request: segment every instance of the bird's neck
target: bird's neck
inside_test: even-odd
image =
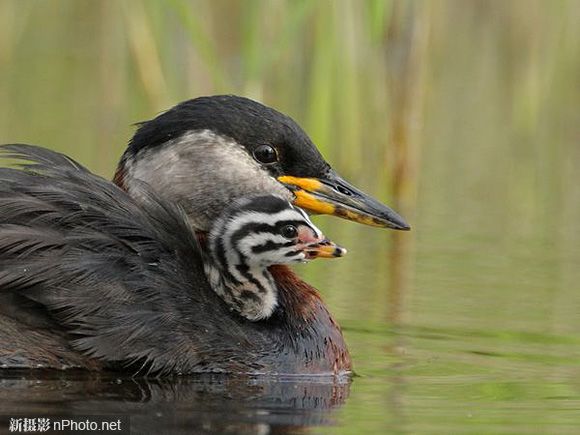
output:
[[[226,303],[230,308],[249,320],[256,321],[270,317],[278,303],[278,293],[276,285],[272,276],[266,268],[245,264],[242,258],[231,259],[225,264],[217,259],[212,255],[207,255],[204,262],[204,269],[211,287]]]

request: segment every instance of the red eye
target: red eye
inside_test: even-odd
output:
[[[256,160],[264,164],[269,164],[277,162],[278,158],[277,152],[272,146],[268,145],[260,145],[254,150],[253,155]]]
[[[281,235],[286,238],[289,239],[293,239],[297,237],[298,236],[298,232],[297,228],[293,225],[285,225],[281,230]]]

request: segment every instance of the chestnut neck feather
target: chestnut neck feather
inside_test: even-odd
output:
[[[280,297],[284,302],[284,308],[287,312],[288,318],[300,319],[307,322],[313,316],[316,305],[323,304],[322,300],[317,290],[302,280],[290,267],[283,265],[275,265],[268,268],[277,285]]]
[[[125,184],[125,171],[123,162],[121,162],[118,166],[115,173],[112,181],[115,184],[124,191],[127,191]]]
[[[289,340],[293,341],[292,346],[297,355],[306,357],[306,364],[303,359],[299,364],[305,364],[304,368],[297,371],[305,373],[343,373],[352,371],[352,361],[339,325],[334,319],[326,307],[317,290],[304,281],[298,276],[286,265],[276,265],[269,268],[278,288],[279,296],[279,305],[278,314],[283,320],[284,327],[287,331]],[[281,367],[285,362],[284,357],[277,363]],[[290,368],[288,372],[294,371]]]

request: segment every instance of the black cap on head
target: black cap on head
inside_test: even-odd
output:
[[[221,96],[198,97],[179,104],[151,120],[142,123],[129,144],[128,153],[135,154],[142,150],[155,147],[177,138],[190,131],[201,130],[209,130],[219,135],[229,137],[246,148],[251,155],[261,145],[274,146],[279,155],[278,162],[265,167],[274,177],[289,173],[301,177],[319,177],[330,168],[310,139],[298,124],[289,117],[269,107],[247,98],[231,95],[219,95]]]
[[[180,194],[190,206],[186,207],[190,214],[209,216],[213,213],[209,208],[224,208],[229,200],[251,193],[273,193],[294,198],[294,204],[313,213],[331,214],[364,224],[403,230],[411,229],[401,216],[343,179],[328,164],[303,130],[290,117],[250,99],[231,95],[222,95],[197,98],[183,102],[147,122],[142,123],[131,141],[115,178],[118,183],[123,186],[126,173],[124,165],[145,150],[156,149],[169,142],[173,143],[190,132],[210,131],[214,136],[213,140],[204,144],[224,148],[230,141],[215,140],[216,137],[228,138],[242,146],[251,158],[245,162],[234,160],[231,148],[221,155],[205,148],[190,163],[199,163],[207,156],[205,170],[195,176],[225,172],[224,177],[213,177],[214,184],[204,179],[203,187],[196,178],[196,184],[182,188]],[[191,195],[192,189],[202,189],[208,200],[199,203],[199,198]],[[263,176],[261,180],[254,179],[257,166],[262,169]],[[225,175],[235,165],[236,170],[235,180]],[[187,176],[187,168],[182,166],[181,179]],[[175,190],[171,183],[178,178],[173,178],[165,183]],[[168,159],[174,165],[175,160]],[[170,196],[172,192],[163,192]]]

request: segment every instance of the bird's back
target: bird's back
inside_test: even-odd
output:
[[[0,168],[0,364],[4,367],[35,367],[39,365],[57,368],[74,366],[95,369],[106,367],[123,367],[133,371],[154,372],[247,372],[328,373],[350,369],[350,360],[339,329],[314,290],[285,268],[277,268],[273,271],[280,288],[281,308],[267,321],[252,322],[232,313],[208,285],[203,269],[200,247],[184,215],[175,207],[150,192],[146,208],[112,183],[93,174],[67,157],[41,148],[23,145],[2,147],[3,156],[28,162],[21,168]]]

